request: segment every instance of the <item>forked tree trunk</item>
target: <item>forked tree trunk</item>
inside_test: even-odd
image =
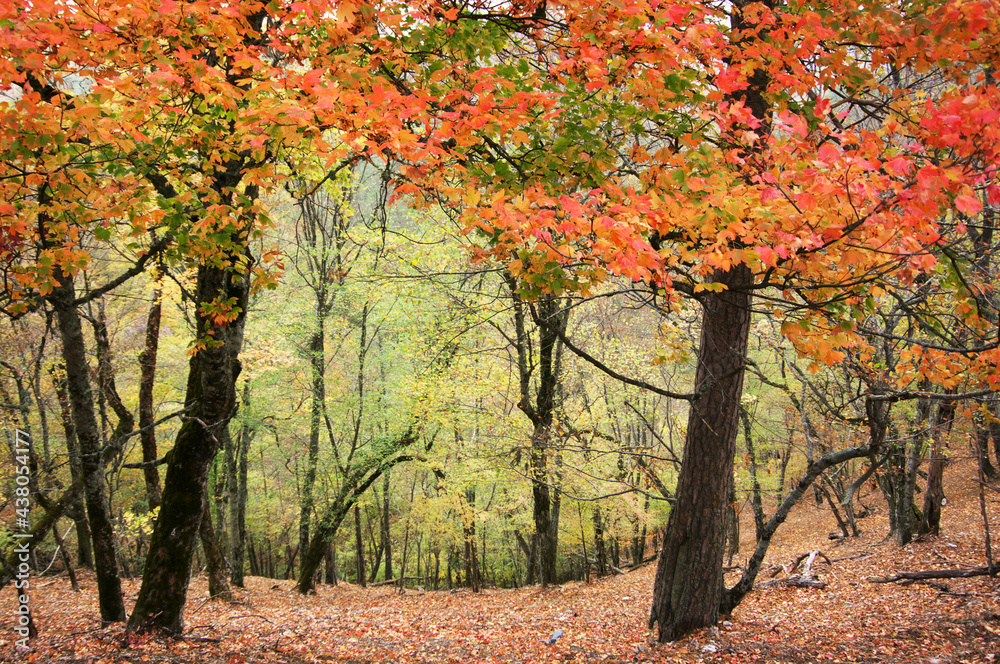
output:
[[[750,268],[741,264],[725,272],[717,271],[712,281],[724,284],[728,290],[707,294],[703,299],[703,321],[694,391],[705,393],[691,404],[675,502],[672,507],[655,577],[650,625],[659,625],[659,642],[669,642],[692,630],[712,625],[717,621],[724,588],[723,566],[726,538],[726,514],[732,481],[736,439],[750,323],[750,287],[754,281]]]
[[[247,274],[237,274],[227,269],[202,265],[198,271],[196,302],[200,305],[235,297],[239,314],[227,324],[218,324],[199,309],[197,313],[197,333],[200,339],[211,333],[216,343],[206,345],[191,357],[185,401],[189,410],[177,435],[164,482],[161,509],[152,534],[141,586],[134,610],[128,625],[130,632],[157,629],[176,634],[183,632],[183,611],[207,488],[209,469],[220,447],[221,430],[227,427],[236,403],[235,382],[240,369],[238,355],[241,346],[249,286]]]
[[[387,445],[383,456],[372,458],[352,470],[343,480],[338,492],[317,521],[307,551],[301,552],[299,578],[296,589],[303,595],[314,589],[316,573],[324,557],[328,543],[332,541],[342,521],[374,482],[397,464],[412,460],[415,457],[401,453],[405,449],[417,441],[417,435],[412,428]]]

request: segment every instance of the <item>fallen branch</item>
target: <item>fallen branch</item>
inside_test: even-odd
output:
[[[821,557],[828,564],[832,566],[831,560],[819,550],[817,550],[800,555],[791,567],[791,571],[795,571],[804,559],[809,558],[803,571],[803,576],[811,576],[811,567],[814,561],[817,556]]]
[[[906,580],[946,579],[951,578],[970,578],[980,576],[992,576],[1000,571],[1000,566],[991,567],[979,567],[963,569],[937,570],[929,570],[914,572],[903,572],[885,577],[869,577],[868,581],[875,583],[889,583]]]
[[[769,580],[756,584],[756,588],[777,586],[796,587],[805,587],[817,589],[824,589],[827,584],[812,577],[806,577],[800,574],[796,574],[785,578]]]
[[[973,478],[973,480],[985,487],[997,492],[1000,493],[1000,487],[987,483],[977,478]]]
[[[775,586],[798,587],[805,587],[819,589],[824,589],[827,584],[815,578],[812,574],[812,566],[818,556],[832,565],[830,559],[818,549],[799,556],[791,566],[789,571],[795,571],[804,560],[806,561],[801,574],[793,574],[787,577],[778,579],[776,578],[759,583],[754,587],[771,587]]]

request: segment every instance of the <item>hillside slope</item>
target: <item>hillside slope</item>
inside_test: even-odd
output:
[[[234,605],[207,601],[205,579],[195,579],[187,610],[188,630],[183,640],[125,636],[121,626],[100,628],[93,577],[83,579],[83,594],[73,595],[65,578],[33,579],[31,602],[42,633],[30,654],[13,648],[13,592],[7,589],[0,600],[0,661],[84,663],[109,662],[207,662],[226,664],[277,662],[596,662],[1000,662],[1000,580],[983,577],[909,584],[877,584],[868,579],[896,572],[982,566],[985,560],[983,525],[970,461],[951,465],[946,474],[947,505],[942,535],[898,549],[886,540],[885,507],[874,494],[862,498],[876,513],[860,523],[865,532],[860,538],[837,543],[826,538],[836,525],[827,507],[800,504],[776,538],[764,570],[790,565],[803,553],[820,549],[831,565],[818,556],[812,570],[827,586],[823,589],[772,587],[756,589],[719,629],[705,630],[674,644],[656,645],[646,624],[655,565],[590,584],[571,584],[547,589],[487,590],[482,593],[409,591],[401,595],[388,588],[362,589],[346,584],[321,588],[316,596],[300,597],[289,583],[253,577]],[[1000,493],[986,497],[993,534],[1000,532]],[[743,555],[751,551],[753,526],[743,514]],[[138,583],[126,582],[127,599],[134,600]],[[558,629],[563,631],[553,645],[544,644]]]

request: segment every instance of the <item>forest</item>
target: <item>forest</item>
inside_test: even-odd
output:
[[[270,0],[43,0],[0,6],[0,412],[6,442],[0,464],[0,588],[4,588],[0,657],[54,657],[41,643],[60,602],[95,602],[83,611],[123,654],[161,638],[205,649],[204,661],[243,662],[252,647],[223,652],[191,626],[280,591],[281,607],[247,630],[296,630],[293,615],[331,596],[409,614],[446,609],[453,594],[485,620],[538,593],[569,593],[580,607],[607,591],[626,596],[628,624],[651,635],[637,658],[674,657],[657,648],[733,628],[733,612],[782,590],[807,594],[827,586],[814,569],[862,558],[875,541],[900,568],[873,570],[883,594],[967,578],[967,597],[993,597],[976,637],[996,645],[997,575],[991,536],[1000,518],[1000,299],[996,291],[1000,166],[1000,6],[989,0],[896,0],[878,4],[801,0]],[[334,656],[310,650],[259,661],[390,661],[378,648]],[[564,608],[538,628],[551,653],[583,609]],[[445,649],[410,653],[413,661],[521,660]],[[590,642],[564,654],[581,661],[620,661]],[[802,530],[805,511],[833,519],[833,531]],[[909,553],[929,542],[942,560],[961,561],[941,568]],[[963,514],[961,545],[949,540],[948,510]],[[744,648],[723,662],[777,657]],[[680,657],[687,662],[719,652],[709,643]],[[962,487],[962,509],[952,508],[945,487]],[[809,547],[786,551],[787,527]],[[787,650],[787,661],[816,661]]]

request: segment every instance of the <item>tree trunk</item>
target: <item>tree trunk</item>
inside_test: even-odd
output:
[[[390,478],[388,473],[383,475],[383,500],[380,526],[380,532],[381,546],[385,560],[385,580],[393,579],[392,562],[391,533],[390,530]],[[373,573],[373,579],[377,574],[377,569]]]
[[[337,549],[332,541],[328,543],[325,558],[324,580],[327,585],[337,585],[338,581],[337,556]]]
[[[649,625],[659,624],[659,642],[670,642],[694,629],[714,625],[717,620],[723,591],[723,559],[726,537],[726,512],[731,485],[750,320],[752,273],[745,264],[715,273],[713,281],[727,286],[725,291],[706,294],[702,300],[704,312],[694,391],[703,395],[691,404],[675,502],[671,510],[657,569]]]
[[[543,586],[556,582],[556,567],[558,528],[558,500],[554,501],[551,493],[548,463],[551,445],[551,436],[560,376],[560,347],[559,334],[564,333],[568,319],[568,310],[563,308],[560,298],[548,293],[529,306],[520,298],[514,278],[509,278],[508,283],[513,303],[520,392],[518,406],[532,422],[533,428],[529,461],[532,484],[533,513],[535,529],[532,550],[538,557],[538,578]],[[531,307],[538,330],[538,352],[537,361],[532,354],[533,347],[526,325],[527,310]],[[538,371],[537,386],[533,400],[531,392],[532,374],[536,367]],[[529,561],[529,583],[532,569]]]
[[[976,413],[973,419],[975,429],[976,443],[984,473],[987,480],[992,480],[1000,474],[1000,470],[994,467],[990,458],[990,448],[989,443],[992,436],[995,449],[997,453],[998,465],[1000,465],[1000,421],[996,420],[995,403],[995,395],[990,395],[980,406],[981,410]]]
[[[226,565],[224,556],[218,544],[211,516],[210,503],[206,494],[199,531],[199,536],[205,553],[209,586],[209,594],[212,599],[218,598],[228,602],[233,601],[233,595],[226,576]]]
[[[557,543],[551,539],[551,500],[549,488],[546,457],[549,437],[548,426],[537,427],[532,437],[531,462],[533,510],[533,518],[535,527],[534,542],[532,547],[534,555],[538,555],[538,575],[540,583],[545,586],[556,582],[556,561]]]
[[[102,298],[98,303],[98,314],[96,318],[92,319],[98,364],[97,372],[102,394],[114,412],[118,421],[109,443],[119,463],[121,458],[121,448],[127,434],[133,431],[135,423],[135,419],[132,413],[125,407],[119,394],[116,385],[111,347],[106,318],[104,302]]]
[[[462,517],[464,542],[464,566],[467,585],[475,594],[481,590],[481,580],[480,567],[477,559],[475,513],[475,488],[466,491]]]
[[[746,409],[741,407],[740,415],[743,426],[744,439],[747,449],[752,488],[751,505],[754,518],[756,540],[760,540],[764,525],[764,516],[761,489],[758,479],[757,470],[757,459],[753,442],[750,416]],[[782,464],[782,476],[779,482],[779,487],[776,501],[781,504],[781,484],[783,484],[784,464]]]
[[[366,572],[364,550],[363,530],[361,523],[361,512],[360,505],[354,504],[355,528],[356,564],[356,583],[363,587],[367,586]]]
[[[65,435],[70,472],[71,482],[75,484],[83,476],[82,466],[75,426],[73,420],[72,409],[67,389],[67,377],[58,373],[65,373],[65,363],[52,371],[52,378],[61,411],[61,419]],[[84,502],[85,492],[81,481],[81,489],[72,500],[68,513],[75,523],[77,539],[77,559],[79,567],[94,568],[94,561],[90,529]]]
[[[915,411],[915,423],[904,475],[905,482],[902,487],[902,491],[896,493],[896,541],[898,546],[904,546],[912,541],[914,529],[919,523],[914,523],[912,507],[914,503],[917,473],[925,450],[931,405],[930,399],[922,397],[917,399]],[[930,389],[930,384],[921,384],[920,389],[925,390]]]
[[[231,436],[226,436],[225,462],[227,477],[227,489],[230,493],[229,503],[231,531],[230,542],[231,584],[238,587],[244,587],[244,567],[247,536],[246,529],[246,509],[248,497],[247,486],[249,448],[256,432],[249,424],[248,415],[245,411],[242,428],[235,442]],[[244,384],[242,406],[246,412],[250,406],[250,381]]]
[[[114,532],[108,511],[104,487],[104,466],[101,447],[101,438],[94,409],[93,394],[90,383],[85,341],[78,311],[74,305],[75,293],[73,278],[57,270],[56,277],[59,283],[53,290],[49,297],[55,311],[62,340],[62,354],[66,369],[66,384],[72,411],[76,437],[79,447],[87,513],[91,531],[101,617],[103,622],[121,622],[126,618],[115,554]]]
[[[318,301],[316,326],[310,342],[310,361],[312,376],[310,432],[307,454],[307,466],[301,494],[299,525],[299,550],[304,552],[309,547],[310,523],[314,507],[314,499],[313,495],[319,455],[319,440],[325,400],[325,334],[323,317],[319,312],[324,309],[324,303]]]
[[[155,418],[154,397],[153,393],[158,349],[158,342],[162,311],[160,286],[155,287],[147,319],[144,350],[139,354],[140,375],[138,396],[139,402],[139,422],[143,460],[149,466],[144,466],[143,470],[149,510],[153,510],[160,506],[161,499],[159,473],[157,467],[151,463],[158,458],[155,429],[153,425]]]
[[[939,534],[941,509],[944,500],[943,481],[943,474],[946,461],[943,452],[946,440],[951,428],[956,407],[953,402],[942,402],[938,407],[937,415],[932,424],[931,430],[932,436],[932,450],[928,470],[927,488],[925,492],[924,508],[919,530],[921,534],[928,533]]]
[[[595,541],[595,558],[599,577],[607,576],[608,572],[608,559],[604,534],[604,525],[600,506],[596,505],[593,509],[594,541]]]
[[[58,530],[58,523],[54,523],[52,527],[52,533],[71,584],[72,591],[80,594],[80,589],[76,575],[68,552],[66,548],[65,543]]]
[[[532,538],[530,546],[521,533],[522,532],[516,530],[515,535],[518,545],[525,557],[526,561],[526,568],[524,585],[533,585],[537,576],[537,538]]]
[[[130,631],[145,631],[158,628],[177,635],[183,631],[183,611],[206,493],[209,469],[221,444],[219,439],[223,428],[227,427],[236,403],[235,382],[240,369],[238,358],[245,321],[249,282],[248,274],[237,274],[229,269],[204,265],[198,267],[196,310],[198,340],[205,340],[210,334],[214,342],[200,347],[190,361],[185,403],[189,409],[177,436],[163,486],[161,509],[152,534],[141,586],[134,611],[128,625]],[[204,312],[201,306],[232,298],[237,302],[236,319],[221,324]]]
[[[879,449],[868,446],[848,449],[829,453],[809,466],[806,472],[789,495],[785,498],[776,511],[763,528],[754,551],[747,563],[746,568],[740,580],[731,588],[726,590],[720,608],[721,613],[729,615],[752,588],[773,536],[801,497],[819,476],[828,468],[845,462],[851,459],[869,456],[874,460]]]
[[[306,594],[314,588],[314,581],[317,571],[325,553],[327,543],[332,540],[343,520],[361,497],[377,479],[396,465],[415,458],[400,452],[417,441],[417,436],[412,427],[394,441],[387,443],[386,455],[368,459],[364,464],[355,468],[343,479],[337,494],[319,519],[307,550],[301,553],[300,568],[297,590],[302,594]]]

